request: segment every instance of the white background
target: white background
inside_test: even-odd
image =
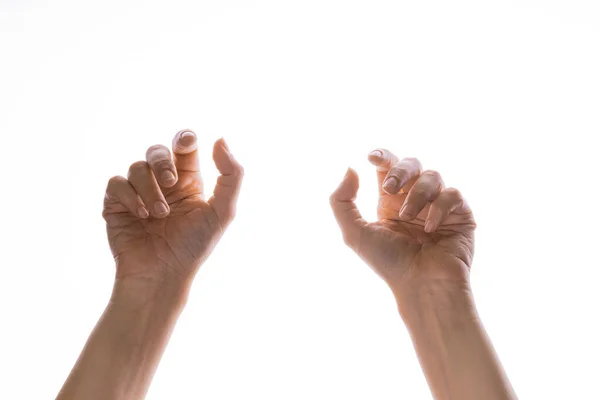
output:
[[[1,153],[0,399],[52,399],[60,388],[110,295],[114,266],[105,238],[101,207],[106,181],[143,157],[148,145],[169,142],[177,129],[193,128],[199,135],[207,188],[212,187],[217,173],[210,158],[212,142],[223,135],[247,172],[237,220],[196,278],[193,291],[150,389],[148,399],[422,399],[431,398],[408,336],[387,287],[343,245],[327,200],[350,165],[360,173],[359,205],[368,220],[375,217],[376,180],[365,155],[375,147],[388,147],[402,157],[417,156],[426,168],[440,170],[448,186],[458,187],[469,200],[479,225],[472,281],[478,308],[515,389],[522,399],[598,399],[599,343],[598,160],[595,142],[600,132],[600,13],[597,1],[290,1],[104,2],[0,0],[0,145]]]

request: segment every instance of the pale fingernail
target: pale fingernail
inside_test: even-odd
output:
[[[175,180],[175,176],[171,171],[167,170],[168,171],[163,172],[162,177],[163,181],[167,183],[169,183]]]
[[[179,142],[182,147],[187,147],[193,145],[196,139],[196,134],[191,131],[185,131],[180,134],[180,137]]]
[[[191,131],[187,130],[180,131],[174,136],[172,144],[175,152],[182,155],[189,154],[197,149],[197,142],[195,133]]]
[[[398,182],[397,178],[393,177],[390,177],[386,179],[383,185],[383,189],[387,191],[388,192],[396,189],[399,182]]]
[[[138,209],[138,214],[140,217],[145,219],[146,218],[149,216],[149,212],[148,211],[144,206],[140,206]]]
[[[383,152],[380,150],[375,150],[371,152],[370,152],[368,156],[369,161],[379,163],[383,160]]]
[[[156,214],[160,215],[164,214],[168,212],[168,210],[165,204],[164,203],[159,201],[160,202],[156,202],[154,206],[154,210]]]
[[[414,207],[408,204],[407,204],[403,206],[403,207],[400,211],[399,216],[404,219],[408,219],[413,218],[413,217],[415,213]]]
[[[181,136],[182,140],[184,138],[194,138],[196,135],[191,131],[186,131],[182,133]]]
[[[424,228],[425,232],[429,232],[428,233],[433,231],[435,226],[435,222],[432,220],[428,220],[426,223]]]

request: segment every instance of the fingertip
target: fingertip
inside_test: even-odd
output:
[[[358,188],[359,178],[358,174],[353,168],[349,167],[347,170],[342,183],[348,182],[349,185],[356,186],[356,188]]]
[[[174,186],[177,182],[177,178],[175,174],[171,171],[167,170],[162,173],[161,178],[161,186],[166,187],[170,187]]]
[[[223,138],[219,138],[215,143],[213,149],[213,159],[217,168],[222,174],[227,175],[234,175],[241,178],[244,174],[244,169],[241,165],[229,150],[227,144]]]
[[[196,134],[192,131],[188,129],[185,129],[178,132],[174,137],[172,146],[174,153],[181,154],[187,154],[192,152],[197,149],[197,138]]]
[[[196,136],[194,132],[190,130],[184,130],[180,132],[179,142],[182,146],[187,147],[191,146],[195,142],[197,137]]]
[[[154,204],[153,209],[153,216],[156,218],[163,218],[169,215],[170,211],[170,209],[167,204],[161,201],[158,201]]]
[[[415,215],[419,213],[415,213],[414,206],[409,204],[405,203],[399,212],[399,219],[407,222],[412,220],[417,217]]]
[[[401,221],[408,222],[412,220],[413,218],[413,217],[407,214],[401,213],[399,213],[399,216],[398,216]]]
[[[230,151],[228,146],[223,137],[222,137],[215,141],[213,148],[213,155],[220,153],[225,154],[230,154]]]
[[[229,153],[230,153],[230,149],[224,137],[221,137],[219,140],[220,143],[225,150]]]
[[[137,211],[138,215],[140,218],[145,219],[149,217],[149,213],[145,206],[139,206]]]
[[[331,196],[331,200],[347,201],[353,199],[356,195],[359,186],[358,175],[356,171],[352,168],[348,168],[344,177],[338,187]]]
[[[382,150],[381,149],[377,149],[372,151],[371,151],[368,156],[368,160],[375,166],[379,165],[383,162],[384,158],[384,154]]]
[[[390,176],[385,180],[383,185],[382,186],[383,191],[388,194],[393,195],[397,194],[398,193],[400,189],[399,184],[400,183],[398,179],[394,176]]]
[[[436,224],[434,220],[432,219],[428,219],[430,220],[427,220],[424,227],[424,231],[428,233],[431,233],[435,231],[436,229]]]

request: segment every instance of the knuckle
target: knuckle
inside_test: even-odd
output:
[[[449,195],[454,199],[461,199],[463,198],[462,194],[458,189],[453,187],[450,187],[444,190]]]
[[[168,159],[160,159],[162,160],[158,160],[153,164],[152,168],[157,170],[172,169],[172,167],[173,163]]]
[[[358,251],[360,244],[362,240],[363,231],[362,229],[358,230],[350,229],[342,229],[342,237],[344,244],[353,250]]]
[[[345,232],[343,233],[342,234],[342,238],[345,245],[349,247],[352,247],[354,243],[353,236]]]
[[[402,176],[406,174],[405,168],[401,165],[395,165],[389,170],[388,177],[394,177],[400,181]]]
[[[441,181],[442,179],[441,175],[438,171],[434,170],[427,170],[423,172],[422,175],[428,176],[436,180],[437,181]]]
[[[232,175],[238,178],[243,178],[245,173],[244,167],[240,164],[236,162],[234,164],[234,171]]]
[[[333,206],[337,203],[336,194],[334,191],[329,197],[329,202],[331,206]]]
[[[149,164],[145,161],[137,161],[133,163],[132,163],[129,168],[130,171],[136,171],[143,170],[147,169],[148,165]]]
[[[110,221],[109,222],[110,214],[105,210],[103,210],[101,215],[105,222],[108,224]]]
[[[171,159],[171,154],[169,149],[162,145],[154,145],[149,147],[146,153],[146,161],[149,163],[155,163],[168,160],[169,162]]]
[[[114,201],[115,195],[119,190],[119,187],[122,187],[128,183],[127,179],[121,176],[112,176],[108,181],[105,191],[105,201]]]
[[[105,208],[102,211],[101,215],[103,219],[107,222],[109,222],[109,218],[110,218],[114,215],[109,209]]]
[[[428,196],[429,192],[428,188],[424,185],[414,185],[410,192],[412,198],[413,197],[419,197],[419,198]]]
[[[145,161],[136,161],[130,165],[128,173],[129,178],[132,174],[136,174],[144,172],[149,168],[148,163]]]
[[[128,181],[124,178],[124,177],[116,175],[117,176],[112,176],[108,181],[107,187],[111,187],[120,185]]]
[[[402,159],[402,162],[407,164],[414,165],[418,166],[420,170],[421,168],[421,163],[417,158],[413,157],[406,157]]]
[[[158,152],[162,152],[166,150],[168,151],[168,150],[165,145],[160,144],[156,144],[149,147],[146,152],[147,155],[151,153]]]
[[[380,148],[376,150],[379,150],[382,154],[382,160],[381,165],[384,167],[392,167],[395,162],[399,161],[395,157],[392,152],[387,149]]]

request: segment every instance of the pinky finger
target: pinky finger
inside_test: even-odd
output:
[[[447,188],[442,191],[435,199],[431,205],[425,224],[424,230],[429,233],[435,231],[451,213],[455,212],[463,214],[471,212],[469,207],[459,190],[454,188]]]
[[[107,186],[105,195],[103,216],[106,218],[107,214],[112,214],[118,212],[128,211],[137,217],[144,219],[148,217],[149,213],[142,200],[128,180],[121,176],[115,176],[110,179]]]

